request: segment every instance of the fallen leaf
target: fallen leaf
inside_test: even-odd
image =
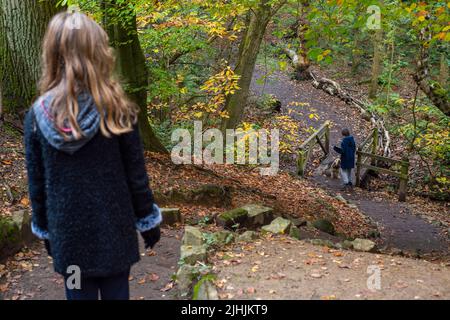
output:
[[[164,288],[160,289],[161,292],[165,292],[171,290],[173,288],[174,284],[174,282],[169,282]]]

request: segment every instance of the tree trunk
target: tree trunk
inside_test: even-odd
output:
[[[440,67],[439,82],[442,87],[442,88],[447,89],[449,74],[449,69],[446,56],[443,52],[441,55],[440,62]]]
[[[258,7],[250,13],[251,15],[247,27],[240,44],[238,59],[234,72],[241,77],[238,83],[240,88],[235,94],[228,97],[225,108],[229,115],[229,118],[224,120],[222,124],[222,130],[235,128],[240,121],[246,105],[255,65],[260,46],[264,36],[267,25],[272,17],[273,13],[269,4],[270,0],[262,0]]]
[[[127,7],[127,3],[122,4],[107,0],[103,2],[104,14],[103,21],[110,38],[111,44],[116,49],[116,70],[123,84],[129,98],[140,107],[139,120],[139,127],[145,150],[163,153],[169,153],[154,132],[149,122],[147,106],[148,75],[145,57],[140,44],[137,32],[136,16]],[[133,16],[122,19],[122,15],[130,14]],[[109,10],[112,6],[113,10]]]
[[[305,35],[309,29],[309,22],[307,16],[309,12],[309,8],[310,4],[309,0],[300,1],[302,5],[302,9],[301,15],[299,19],[299,25],[297,33],[299,38],[298,60],[295,66],[295,78],[298,80],[307,80],[311,79],[311,76],[309,70],[310,65],[310,61],[307,54],[308,52],[306,46],[306,40]]]
[[[37,83],[39,79],[41,71],[40,59],[41,51],[41,43],[50,19],[59,11],[56,7],[57,0],[42,1],[34,0],[0,0],[0,84],[2,95],[2,105],[1,110],[6,113],[22,115],[27,108],[31,105],[32,101],[37,95]]]
[[[381,28],[375,31],[374,41],[373,45],[374,49],[372,68],[371,85],[369,91],[369,98],[376,98],[378,87],[378,82],[381,71],[382,47],[382,41],[383,33]]]
[[[428,26],[421,30],[419,39],[421,43],[420,47],[419,54],[417,61],[417,71],[413,77],[415,81],[419,87],[426,95],[436,107],[442,111],[445,115],[450,116],[450,105],[448,99],[447,92],[446,88],[441,86],[440,82],[432,81],[429,72],[429,45],[427,45],[431,40],[431,33]]]

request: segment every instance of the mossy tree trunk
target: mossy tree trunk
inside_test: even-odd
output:
[[[57,0],[40,1],[36,0],[0,0],[0,91],[2,95],[0,99],[2,105],[0,108],[0,113],[3,112],[15,115],[23,115],[24,111],[28,108],[37,94],[37,83],[39,79],[41,71],[40,61],[41,49],[41,44],[45,31],[50,20],[59,10],[56,6]]]
[[[299,38],[298,62],[295,66],[295,78],[298,80],[309,80],[311,77],[310,72],[309,74],[310,61],[308,57],[308,51],[306,45],[306,35],[310,27],[309,22],[307,16],[309,14],[310,0],[301,0],[301,15],[299,19],[299,25],[297,33]]]
[[[240,44],[238,59],[234,72],[240,76],[239,85],[240,89],[233,95],[227,99],[225,108],[229,115],[229,119],[224,119],[222,123],[222,130],[235,128],[239,123],[243,114],[247,100],[254,70],[261,43],[263,39],[267,26],[272,17],[281,7],[286,1],[281,1],[276,5],[270,5],[274,1],[266,0],[261,0],[256,8],[249,12],[247,27]]]
[[[369,98],[376,98],[377,93],[378,89],[378,85],[379,77],[381,73],[382,51],[383,32],[381,28],[376,30],[373,43],[373,49],[374,51],[372,65],[371,84],[369,90]]]
[[[102,2],[103,8],[103,22],[109,35],[111,44],[115,48],[116,54],[116,70],[127,94],[130,99],[138,105],[140,109],[139,118],[139,127],[145,150],[163,153],[167,153],[167,150],[156,135],[149,122],[147,106],[148,74],[144,53],[141,47],[137,32],[136,14],[129,9],[127,1],[123,2],[112,0],[106,0]]]

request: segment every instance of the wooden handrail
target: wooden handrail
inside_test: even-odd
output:
[[[359,153],[363,156],[382,161],[398,164],[409,164],[409,162],[402,160],[395,159],[389,158],[382,156],[377,155],[370,153],[369,153],[362,151],[356,151]]]
[[[305,147],[309,145],[315,138],[321,136],[325,131],[330,124],[329,120],[328,122],[327,120],[319,129],[310,136],[301,144],[299,148],[301,149],[305,149]]]

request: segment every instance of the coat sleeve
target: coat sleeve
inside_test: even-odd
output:
[[[162,221],[161,212],[159,208],[154,202],[153,194],[149,186],[149,180],[145,166],[145,162],[142,143],[137,125],[133,131],[119,136],[122,158],[127,178],[127,182],[132,198],[134,213],[136,217],[136,227],[139,232],[144,232],[152,229],[158,226]]]
[[[32,232],[40,239],[49,239],[48,228],[48,224],[46,208],[46,199],[45,176],[41,146],[37,134],[37,125],[34,119],[34,114],[32,110],[30,110],[25,117],[24,134],[25,153],[28,182],[29,195],[32,209]]]
[[[336,146],[333,147],[334,151],[335,151],[340,154],[342,154],[342,149]]]

